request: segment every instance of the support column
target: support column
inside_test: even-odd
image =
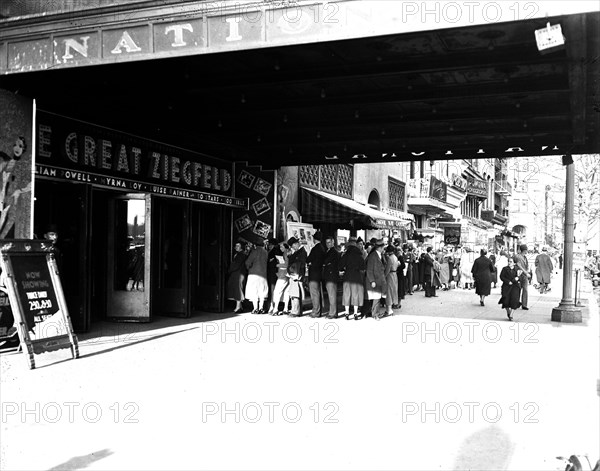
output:
[[[573,247],[574,237],[574,177],[575,173],[574,164],[570,155],[566,155],[563,162],[571,162],[566,165],[565,213],[564,236],[563,273],[563,292],[561,301],[558,307],[552,310],[551,320],[556,322],[573,323],[582,323],[582,313],[581,309],[575,306],[573,297],[572,286]]]

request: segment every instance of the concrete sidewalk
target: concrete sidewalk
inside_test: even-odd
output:
[[[598,309],[592,297],[584,313],[584,323],[575,325],[551,323],[549,315],[560,299],[556,285],[552,293],[540,295],[530,291],[530,311],[517,310],[511,324],[497,303],[500,289],[495,289],[482,308],[474,291],[456,290],[438,292],[438,298],[424,298],[422,291],[406,297],[396,315],[378,322],[371,319],[356,321],[243,315],[197,316],[187,320],[163,318],[146,325],[100,323],[91,334],[80,336],[81,359],[71,360],[67,350],[36,356],[37,370],[28,371],[23,354],[0,356],[0,469],[7,469],[415,469],[565,469],[555,457],[587,452],[594,462],[599,458],[598,401],[599,348]]]

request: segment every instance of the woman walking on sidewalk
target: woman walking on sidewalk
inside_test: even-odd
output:
[[[490,295],[491,289],[491,279],[494,267],[490,259],[486,257],[487,251],[486,249],[480,249],[480,257],[475,260],[472,266],[471,272],[472,272],[475,285],[476,294],[480,296],[480,305],[484,307],[484,301],[486,296]]]
[[[521,270],[518,270],[513,259],[509,257],[508,261],[508,265],[503,268],[500,274],[500,279],[502,282],[501,293],[501,297],[498,303],[502,305],[502,308],[506,309],[508,320],[512,321],[512,311],[520,307],[520,301],[521,289],[519,279],[521,274]]]

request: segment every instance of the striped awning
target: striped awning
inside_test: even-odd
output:
[[[371,208],[349,199],[317,190],[302,187],[302,210],[303,220],[315,224],[334,224],[341,229],[410,229],[412,223],[410,219],[402,219]]]

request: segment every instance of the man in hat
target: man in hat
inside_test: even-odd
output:
[[[536,256],[535,262],[536,272],[536,276],[539,286],[539,290],[541,294],[550,291],[549,286],[551,279],[551,275],[554,268],[551,258],[548,254],[548,249],[544,246],[541,253]]]
[[[250,253],[245,261],[245,265],[248,271],[248,274],[245,291],[245,297],[253,303],[253,314],[265,314],[264,306],[267,299],[269,290],[267,278],[268,253],[265,247],[269,247],[265,240],[262,244],[258,244]]]
[[[378,306],[382,298],[385,298],[387,291],[387,285],[385,277],[385,268],[384,261],[382,256],[385,244],[382,238],[374,240],[373,247],[366,260],[366,270],[367,292],[368,298],[371,302],[371,314],[374,319],[379,320],[380,318]]]
[[[529,309],[527,305],[528,303],[528,288],[529,282],[531,278],[531,271],[529,268],[527,257],[528,247],[525,243],[519,247],[520,253],[514,255],[514,259],[517,269],[521,271],[520,277],[520,281],[522,289],[521,302],[521,308],[525,310]]]
[[[316,318],[321,317],[322,307],[324,301],[322,288],[323,270],[323,264],[325,257],[327,251],[322,242],[322,233],[318,231],[313,234],[313,239],[317,242],[309,253],[307,260],[309,289],[312,305],[312,310],[310,317]]]

